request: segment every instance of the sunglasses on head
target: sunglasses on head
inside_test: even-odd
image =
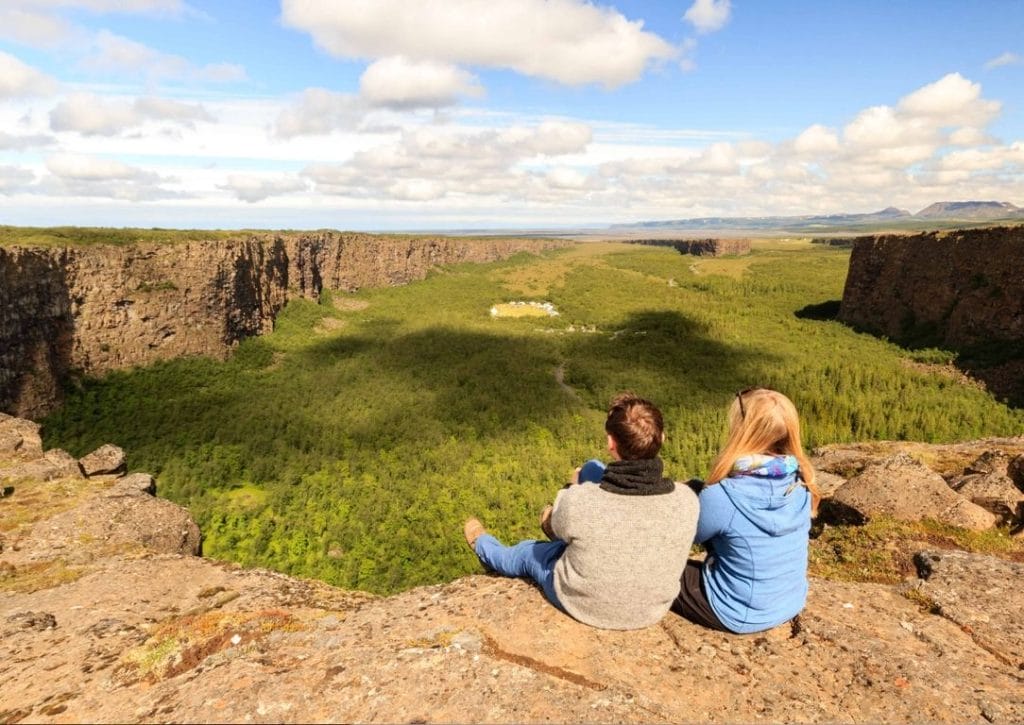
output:
[[[741,419],[745,419],[745,408],[743,400],[746,395],[757,390],[763,389],[759,386],[755,386],[753,387],[749,387],[739,391],[736,394],[736,399],[738,400],[741,414]]]

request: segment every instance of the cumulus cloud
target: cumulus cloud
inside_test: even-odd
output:
[[[32,47],[51,48],[87,41],[89,33],[63,17],[61,13],[80,10],[96,13],[144,14],[162,16],[175,16],[195,12],[192,8],[179,0],[4,0],[0,13],[0,37]]]
[[[797,154],[810,156],[833,153],[839,150],[839,139],[835,132],[819,124],[814,124],[803,131],[793,142],[793,149]]]
[[[70,94],[50,112],[50,126],[53,131],[74,131],[84,135],[115,136],[148,121],[165,121],[188,128],[194,127],[194,121],[213,121],[212,117],[201,105],[191,104],[155,97],[138,98],[133,102],[106,100],[96,95],[87,93]]]
[[[115,12],[129,14],[165,14],[176,15],[189,10],[189,6],[181,0],[5,0],[6,4],[15,7],[43,10],[74,9],[80,9],[98,13]]]
[[[731,13],[731,5],[730,0],[696,0],[683,16],[684,19],[692,24],[699,33],[709,33],[719,30],[728,23]]]
[[[273,177],[237,174],[230,174],[225,184],[218,186],[218,188],[234,193],[236,197],[243,201],[253,203],[261,201],[272,196],[277,196],[305,190],[309,187],[306,181],[294,177],[282,176]]]
[[[0,99],[6,98],[48,95],[56,89],[57,84],[54,79],[26,64],[14,56],[0,50]]]
[[[999,198],[1013,200],[1024,194],[1024,141],[1002,146],[985,130],[999,112],[1001,104],[985,98],[979,85],[955,73],[912,91],[892,105],[871,106],[860,111],[840,130],[813,123],[794,137],[775,144],[749,142],[711,143],[671,156],[656,156],[622,159],[600,165],[597,172],[607,183],[601,193],[587,192],[587,201],[627,200],[634,209],[652,209],[657,215],[674,208],[674,216],[716,216],[727,212],[748,215],[872,210],[893,204],[915,209],[942,198]],[[728,211],[741,199],[744,207]]]
[[[17,7],[8,7],[0,9],[0,37],[9,40],[33,47],[52,48],[66,42],[76,35],[77,31],[74,26],[60,17]]]
[[[182,56],[163,53],[143,44],[107,31],[100,31],[94,38],[92,52],[79,63],[82,68],[89,71],[106,74],[141,75],[153,80],[187,80],[210,83],[241,81],[246,79],[246,72],[242,66],[231,64],[212,64],[197,66]]]
[[[644,31],[642,21],[630,21],[612,8],[597,6],[583,0],[422,0],[413,4],[402,0],[355,0],[341,4],[330,0],[282,0],[282,19],[286,25],[310,33],[317,44],[337,57],[374,59],[400,55],[410,60],[500,68],[572,85],[597,83],[612,88],[636,80],[651,63],[673,58],[678,52],[670,43],[653,33]]]
[[[952,73],[935,82],[927,85],[902,98],[899,103],[899,109],[907,115],[940,119],[943,126],[964,125],[982,125],[991,120],[1000,111],[1001,105],[998,101],[989,101],[981,98],[981,86],[964,78],[958,73]]]
[[[1021,64],[1024,60],[1021,56],[1015,53],[1007,51],[991,59],[984,64],[984,68],[989,70],[999,67]]]
[[[304,91],[297,103],[281,112],[275,122],[273,130],[275,135],[280,138],[290,138],[303,135],[328,134],[336,130],[351,130],[357,128],[366,113],[366,107],[356,95],[333,92],[322,88],[309,88]]]
[[[0,194],[10,194],[25,190],[25,188],[34,181],[35,175],[32,171],[18,167],[12,166],[0,166]]]
[[[312,164],[301,172],[321,193],[358,198],[383,198],[404,201],[425,201],[460,196],[543,199],[545,194],[588,187],[592,182],[584,180],[566,168],[526,168],[531,164],[585,151],[593,133],[585,124],[550,119],[533,127],[517,126],[479,131],[427,127],[404,131],[396,142],[356,153],[349,161],[339,164]]]
[[[0,150],[12,150],[19,151],[52,145],[56,139],[51,136],[43,134],[32,134],[24,135],[10,134],[0,130]]]
[[[181,197],[180,193],[165,188],[163,184],[174,180],[147,170],[125,164],[119,161],[85,154],[59,153],[49,157],[45,164],[50,176],[41,182],[41,190],[52,195],[108,198],[127,201],[147,201]]]
[[[367,68],[360,79],[360,95],[369,105],[396,108],[433,108],[453,105],[460,96],[480,97],[484,90],[472,74],[453,65],[434,61],[413,61],[402,56],[393,56],[376,61]]]

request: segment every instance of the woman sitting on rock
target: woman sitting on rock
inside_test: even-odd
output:
[[[729,434],[725,447],[714,462],[706,485],[699,494],[700,510],[696,540],[707,549],[706,561],[687,561],[672,610],[691,621],[710,628],[737,633],[751,633],[770,629],[794,617],[804,608],[807,592],[808,536],[812,514],[818,500],[813,469],[802,448],[799,420],[794,404],[783,394],[762,387],[738,392],[728,412]]]
[[[525,540],[513,546],[504,546],[473,517],[464,526],[465,539],[484,565],[500,574],[512,577],[528,576],[538,583],[549,601],[583,623],[606,629],[637,629],[655,624],[665,615],[678,591],[679,581],[693,539],[697,517],[697,498],[689,488],[663,477],[663,464],[658,455],[664,438],[662,414],[651,402],[630,394],[620,395],[612,402],[605,425],[608,449],[613,459],[596,483],[580,483],[578,468],[571,483],[563,489],[542,516],[542,527],[554,541]]]

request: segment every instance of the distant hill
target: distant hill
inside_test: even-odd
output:
[[[1000,220],[1019,217],[1024,218],[1024,209],[1008,202],[984,201],[965,201],[961,202],[939,202],[932,204],[913,215],[917,218],[928,219]]]
[[[792,233],[867,232],[890,230],[921,230],[949,226],[976,225],[998,220],[1024,220],[1024,209],[1007,202],[983,201],[965,201],[961,202],[937,202],[914,214],[906,210],[892,207],[868,213],[792,216],[736,217],[707,217],[659,221],[651,221],[609,226],[608,232],[630,235],[642,233],[734,231],[747,232],[788,232]]]

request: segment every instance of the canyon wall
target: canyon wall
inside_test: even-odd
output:
[[[891,235],[856,238],[853,245],[849,269],[838,319],[855,327],[913,347],[939,347],[957,352],[956,366],[984,384],[988,389],[1011,405],[1024,406],[1024,227],[996,227],[901,236]]]
[[[439,264],[495,261],[522,251],[536,253],[566,244],[558,240],[392,237],[330,232],[255,235],[234,240],[45,248],[0,247],[0,411],[37,419],[60,404],[62,385],[71,371],[93,374],[185,355],[205,355],[222,358],[242,339],[271,330],[276,315],[291,297],[316,298],[323,288],[350,291],[364,287],[402,284],[425,277],[429,270]]]
[[[841,320],[856,327],[903,342],[937,345],[957,349],[995,341],[1024,342],[1024,227],[996,227],[992,228],[927,233],[909,236],[891,235],[857,238],[853,246],[849,270],[839,314]]]

